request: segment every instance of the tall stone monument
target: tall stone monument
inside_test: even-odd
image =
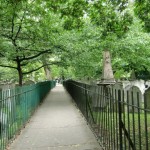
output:
[[[115,84],[115,81],[112,69],[111,60],[109,51],[104,51],[103,54],[103,65],[102,76],[101,80],[96,84],[102,87],[101,88],[101,89],[103,93],[103,96],[97,99],[94,99],[93,104],[94,109],[99,111],[103,110],[104,111],[109,106],[110,100],[110,96],[111,96],[108,88],[106,87],[109,85]]]
[[[111,61],[110,52],[108,51],[104,51],[103,54],[103,68],[101,81],[97,84],[109,85],[110,84],[115,84],[115,81],[112,69]]]

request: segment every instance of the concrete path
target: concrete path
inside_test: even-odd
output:
[[[11,150],[102,150],[97,142],[95,137],[82,116],[78,110],[73,103],[70,96],[67,93],[61,85],[59,85],[50,92],[43,103],[38,109],[35,113],[26,127],[17,138],[10,146],[8,149]]]

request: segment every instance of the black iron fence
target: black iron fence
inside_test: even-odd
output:
[[[147,89],[144,96],[137,87],[132,87],[128,90],[124,90],[121,84],[109,85],[99,85],[101,86],[94,85],[90,85],[78,82],[73,81],[65,81],[64,84],[65,87],[75,101],[77,105],[85,117],[87,121],[91,126],[104,150],[150,150],[150,89]]]
[[[43,99],[50,90],[51,89],[55,86],[55,82],[53,81],[45,81],[47,82],[42,82],[35,84],[27,86],[17,87],[12,89],[2,90],[0,92],[0,150],[4,150],[12,139],[15,138],[15,137],[25,125],[38,106],[42,101]]]

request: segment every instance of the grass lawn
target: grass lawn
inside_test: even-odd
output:
[[[128,113],[126,112],[121,114],[122,120],[122,121],[131,140],[136,149],[136,150],[143,149],[141,150],[146,150],[146,144],[148,144],[149,149],[150,147],[150,113],[145,114],[144,112],[138,113],[139,112],[133,113]],[[107,111],[103,111],[97,112],[93,111],[93,116],[99,129],[100,138],[103,140],[108,140],[103,142],[105,143],[103,144],[107,145],[106,142],[110,144],[110,143],[115,145],[118,143],[119,143],[119,114],[115,112],[108,112],[108,109]],[[123,129],[122,130],[122,135],[123,141],[122,143],[124,148],[129,148],[129,143],[127,138]]]

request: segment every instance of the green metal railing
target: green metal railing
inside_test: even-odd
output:
[[[43,100],[43,99],[50,90],[51,89],[56,86],[54,81],[45,81],[47,82],[42,82],[35,84],[27,86],[17,87],[12,89],[8,89],[4,91],[0,91],[0,150],[4,150],[12,139],[15,138],[15,137],[25,125],[34,112],[35,110],[38,106]]]

